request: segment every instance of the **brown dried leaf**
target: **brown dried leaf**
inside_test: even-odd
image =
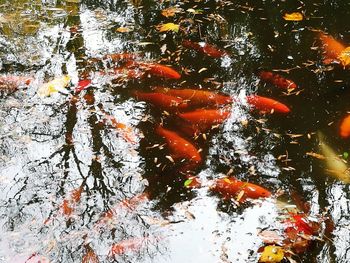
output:
[[[170,7],[168,8],[167,8],[161,11],[161,14],[166,17],[173,17],[176,13],[180,13],[182,10],[180,8],[174,7]]]
[[[323,160],[327,158],[323,155],[317,153],[311,152],[307,152],[306,155],[319,159]]]

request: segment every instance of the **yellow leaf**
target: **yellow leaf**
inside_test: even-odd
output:
[[[172,23],[165,23],[167,24],[162,24],[157,27],[160,32],[172,31],[177,32],[179,31],[179,25]]]
[[[166,17],[171,17],[175,15],[177,13],[181,12],[181,9],[176,7],[171,7],[166,9],[165,9],[161,11],[161,14]]]
[[[338,57],[338,58],[341,62],[344,67],[349,65],[350,63],[350,47],[348,47],[346,48],[342,51]]]
[[[132,31],[132,29],[127,27],[120,27],[115,30],[118,32],[123,33],[127,33]]]
[[[52,95],[52,94],[61,91],[59,92],[67,93],[67,91],[65,89],[68,85],[70,81],[71,78],[67,75],[60,77],[53,80],[49,82],[44,84],[39,88],[37,92],[40,97],[46,97]]]
[[[277,263],[282,261],[284,257],[284,251],[281,247],[277,246],[269,245],[271,246],[266,246],[263,251],[259,260],[259,262],[270,263]]]
[[[303,15],[299,12],[295,12],[293,13],[289,13],[291,14],[286,13],[283,17],[285,20],[290,21],[299,21],[303,20]]]

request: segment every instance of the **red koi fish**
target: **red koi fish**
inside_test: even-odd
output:
[[[271,192],[264,188],[260,186],[251,183],[245,182],[240,181],[233,177],[229,178],[225,177],[227,178],[216,179],[214,186],[210,189],[221,194],[226,198],[235,198],[239,195],[241,195],[238,201],[244,201],[248,198],[255,199],[262,198],[266,198],[271,196]]]
[[[220,49],[212,45],[202,42],[193,42],[189,40],[184,40],[182,43],[183,46],[187,48],[189,48],[208,56],[214,58],[221,58],[221,57],[229,55],[226,51]]]
[[[223,123],[229,116],[230,115],[230,111],[229,110],[217,109],[200,109],[191,112],[181,113],[178,114],[179,117],[195,126],[200,132],[204,132],[208,130],[214,125]]]
[[[232,103],[232,99],[230,96],[217,94],[217,93],[209,91],[192,89],[171,89],[163,87],[156,87],[155,86],[154,91],[181,98],[182,99],[188,101],[189,106],[206,106],[215,105],[217,106]]]
[[[345,48],[343,44],[336,40],[331,36],[327,35],[323,33],[319,33],[319,37],[322,43],[322,48],[324,52],[324,64],[329,64],[333,62],[338,62],[339,64],[339,60],[338,58],[341,53]]]
[[[108,114],[103,111],[102,111],[104,114],[104,120],[103,120],[105,124],[111,124],[111,126],[117,130],[121,131],[121,134],[123,138],[127,141],[131,143],[136,143],[136,136],[134,133],[132,128],[123,123],[117,121],[117,120],[115,117]]]
[[[272,72],[264,71],[260,71],[259,74],[260,78],[264,81],[272,84],[277,87],[288,90],[291,90],[297,88],[297,85],[292,81],[283,77],[280,75]]]
[[[20,86],[29,85],[33,80],[33,78],[31,77],[18,76],[8,75],[2,75],[4,76],[0,76],[0,90],[12,91],[17,90]]]
[[[75,90],[76,93],[79,93],[85,89],[89,86],[91,85],[91,80],[89,79],[82,79],[84,80],[79,80],[77,88]]]
[[[202,159],[198,150],[190,142],[185,139],[181,137],[175,132],[166,129],[160,126],[156,127],[155,132],[166,140],[169,149],[174,160],[175,159],[185,159],[195,164],[199,164],[202,160]]]
[[[145,101],[154,105],[155,106],[160,108],[164,110],[170,110],[168,111],[186,109],[188,105],[187,103],[183,101],[183,99],[168,95],[161,93],[147,93],[136,91],[133,94],[135,95],[136,99],[140,100]]]
[[[342,121],[340,127],[340,136],[343,138],[348,138],[350,135],[350,115],[346,116]]]
[[[290,109],[285,105],[275,100],[269,98],[256,95],[249,95],[251,96],[247,96],[247,102],[252,106],[258,110],[265,112],[271,112],[273,111],[281,113],[289,113]]]
[[[83,189],[83,185],[80,186],[80,187],[72,191],[71,196],[70,194],[69,198],[64,199],[62,205],[61,204],[61,209],[63,214],[69,217],[75,209],[73,207],[79,202],[80,202],[81,196]]]
[[[131,68],[138,68],[142,70],[142,71],[151,75],[163,78],[172,79],[179,79],[182,77],[181,76],[178,72],[171,68],[171,67],[156,63],[150,63],[133,61],[128,63],[127,63],[126,67]]]

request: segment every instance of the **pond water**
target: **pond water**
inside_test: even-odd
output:
[[[0,226],[0,262],[226,262],[258,262],[264,247],[272,244],[284,250],[284,262],[350,262],[349,174],[347,170],[350,147],[349,139],[339,135],[339,129],[349,112],[350,80],[348,68],[340,57],[349,55],[340,50],[332,63],[326,62],[335,42],[350,46],[350,28],[347,18],[350,13],[350,2],[337,0],[303,1],[222,1],[80,0],[0,0]],[[210,91],[213,96],[222,95],[226,103],[213,103],[202,99],[196,106],[192,94],[185,103],[176,95],[168,105],[166,92],[185,89]],[[279,87],[260,76],[262,71],[272,72],[296,83],[296,89]],[[245,182],[228,198],[215,187],[221,179],[227,183],[230,177]],[[268,189],[272,194],[267,198],[245,199],[245,189],[249,182]],[[261,108],[264,102],[251,100],[256,95],[266,97],[287,105],[291,112]],[[288,20],[284,16],[295,12],[303,18]],[[333,44],[325,47],[322,36],[332,37]],[[299,235],[293,239],[288,236],[292,227]],[[198,109],[201,117],[186,117]],[[317,231],[307,232],[311,224],[317,224]],[[215,120],[210,119],[211,109],[218,115]],[[290,217],[302,216],[304,224]],[[193,187],[198,180],[202,185]],[[191,121],[199,125],[188,126]]]

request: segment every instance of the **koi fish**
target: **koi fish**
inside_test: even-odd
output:
[[[190,142],[185,139],[181,137],[175,132],[166,129],[160,126],[156,127],[155,132],[166,140],[169,149],[172,155],[173,159],[185,159],[195,164],[199,164],[202,160],[202,159],[198,150]]]
[[[292,81],[283,77],[280,75],[272,72],[266,71],[260,71],[259,73],[259,77],[264,81],[272,84],[277,87],[288,90],[291,90],[297,88],[297,85]]]
[[[319,132],[317,133],[318,137],[320,150],[325,157],[326,172],[337,179],[347,184],[350,183],[350,173],[349,169],[345,163],[341,160],[331,147],[327,145],[324,141],[324,137],[322,133],[320,132]]]
[[[113,244],[108,255],[110,256],[108,257],[114,257],[114,256],[123,254],[127,252],[133,252],[138,251],[144,247],[147,240],[147,238],[131,238],[122,241],[118,243]]]
[[[171,67],[156,63],[152,63],[140,62],[133,61],[129,63],[127,63],[126,67],[131,68],[138,68],[142,69],[145,73],[148,73],[153,76],[170,79],[179,79],[182,77],[181,76],[178,72],[171,68]]]
[[[112,54],[108,54],[103,57],[104,59],[108,59],[112,61],[113,62],[127,61],[131,61],[138,58],[138,56],[137,54],[127,53],[114,53]]]
[[[249,95],[251,96],[247,96],[247,101],[250,105],[259,110],[265,112],[271,112],[273,111],[281,113],[289,113],[290,109],[285,105],[275,100],[269,98],[256,95]]]
[[[350,135],[350,115],[346,116],[342,121],[340,127],[340,136],[343,138],[348,138]]]
[[[89,79],[82,79],[84,80],[79,80],[77,88],[75,90],[76,93],[80,93],[81,91],[85,89],[89,86],[91,85],[91,80]]]
[[[336,40],[331,36],[327,35],[323,33],[319,33],[319,37],[322,43],[322,48],[324,52],[324,64],[329,64],[333,62],[339,62],[338,58],[341,53],[345,48],[343,44]]]
[[[4,76],[0,76],[0,89],[13,90],[17,89],[20,86],[29,85],[33,80],[33,78],[31,77],[20,76],[8,75],[2,75]]]
[[[168,95],[161,93],[147,93],[136,91],[133,94],[135,95],[136,99],[148,102],[154,105],[155,106],[160,108],[164,110],[170,110],[168,111],[179,109],[184,109],[188,107],[187,103],[183,101],[183,99]]]
[[[136,136],[133,131],[133,129],[125,124],[117,121],[117,119],[113,116],[110,115],[103,111],[102,111],[104,114],[104,120],[103,120],[105,124],[111,124],[113,128],[120,131],[123,138],[127,141],[131,143],[136,143]]]
[[[74,210],[74,208],[73,207],[80,201],[82,192],[83,190],[83,183],[80,187],[72,191],[71,196],[70,194],[69,198],[63,200],[63,202],[61,206],[62,213],[67,216],[69,217],[72,213]]]
[[[229,178],[227,177],[225,178],[217,179],[211,189],[212,190],[221,194],[226,198],[235,198],[238,194],[243,194],[239,199],[239,201],[244,201],[248,198],[254,199],[270,197],[271,193],[266,189],[260,186],[251,183],[245,182],[240,181],[233,177]]]
[[[136,80],[137,79],[141,79],[145,77],[145,72],[144,72],[139,69],[134,69],[128,68],[122,67],[124,68],[115,68],[114,71],[115,77],[118,78],[132,79]]]
[[[104,213],[103,213],[101,217],[98,221],[97,223],[104,223],[112,219],[119,209],[123,209],[123,208],[131,210],[135,209],[140,203],[144,202],[149,200],[149,193],[145,192],[144,193],[138,194],[131,198],[122,200],[113,207]]]
[[[217,105],[215,106],[222,105],[232,103],[232,99],[230,96],[217,94],[217,93],[209,91],[192,89],[171,89],[163,87],[156,87],[155,86],[154,91],[181,98],[182,99],[188,101],[189,106],[202,106]]]
[[[229,55],[226,51],[220,49],[212,45],[202,42],[193,42],[189,40],[184,40],[182,43],[183,46],[187,48],[189,48],[208,56],[214,58],[221,58],[221,57]]]
[[[198,128],[200,132],[204,132],[209,129],[214,125],[223,123],[229,116],[230,115],[230,111],[229,110],[217,109],[201,109],[190,112],[182,113],[177,114],[179,117],[194,125]]]

